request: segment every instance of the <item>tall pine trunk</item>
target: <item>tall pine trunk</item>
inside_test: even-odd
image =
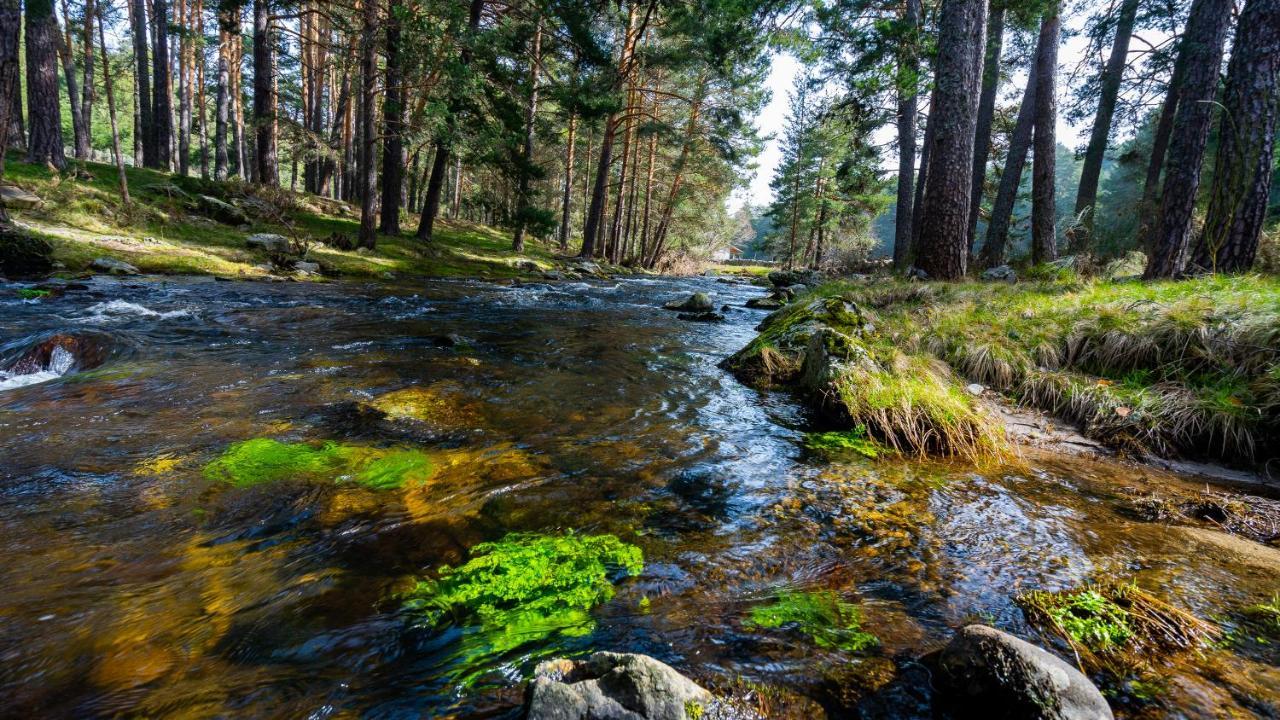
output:
[[[404,78],[402,69],[401,34],[399,15],[402,5],[394,0],[389,7],[386,35],[386,82],[383,111],[384,122],[383,167],[380,231],[385,234],[397,236],[400,232],[401,202],[404,182],[405,158],[404,142],[405,104]]]
[[[941,12],[935,99],[929,119],[936,128],[932,143],[927,179],[921,211],[920,244],[915,263],[934,279],[959,279],[965,274],[967,259],[967,233],[977,108],[980,86],[980,54],[983,50],[987,8],[986,0],[944,0]]]
[[[617,119],[616,114],[611,114],[606,117],[591,196],[583,233],[583,243],[580,256],[586,258],[593,257],[597,248],[597,241],[604,214],[604,205],[608,187],[609,171],[612,161],[612,151]]]
[[[1180,90],[1163,185],[1159,221],[1151,241],[1152,254],[1149,259],[1145,275],[1148,279],[1177,277],[1185,265],[1204,152],[1211,127],[1223,49],[1231,16],[1232,0],[1195,0],[1180,45],[1179,62],[1184,68],[1183,84]]]
[[[1069,252],[1076,254],[1091,252],[1093,247],[1097,197],[1100,174],[1109,138],[1120,87],[1127,60],[1130,41],[1132,37],[1139,0],[1123,0],[1117,19],[1111,51],[1101,77],[1099,102],[1083,163],[1074,211],[1080,222],[1070,238]]]
[[[123,202],[127,207],[130,203],[127,175],[121,147],[116,110],[114,88],[109,59],[106,45],[101,3],[97,6],[98,18],[98,35],[102,64],[101,69],[107,100],[111,131],[113,156],[117,169],[118,181]],[[91,53],[92,49],[91,45],[86,45],[87,51]]]
[[[22,13],[20,0],[0,0],[0,177],[3,177],[5,150],[13,145],[13,112],[20,95],[19,62],[19,49]],[[6,222],[8,218],[3,206],[0,206],[0,222]]]
[[[279,185],[278,153],[276,127],[276,103],[270,4],[268,0],[254,0],[253,7],[254,28],[253,57],[254,78],[253,95],[253,114],[255,137],[255,182],[264,185]]]
[[[142,153],[142,165],[151,168],[157,167],[157,151],[154,144],[154,124],[150,74],[148,25],[145,0],[127,0],[130,11],[131,30],[135,62],[135,110],[138,121],[135,125],[135,142],[140,142]]]
[[[73,143],[75,158],[80,161],[89,160],[90,142],[90,135],[83,113],[82,98],[80,92],[80,78],[77,73],[74,58],[75,49],[73,42],[72,29],[67,4],[63,0],[62,5],[63,24],[58,53],[62,64],[64,77],[67,90],[69,111],[72,119]]]
[[[186,177],[190,171],[190,159],[193,106],[193,87],[191,53],[191,32],[194,0],[177,0],[177,25],[182,33],[179,40],[178,58],[179,74],[179,111],[177,172]]]
[[[1028,83],[1023,95],[995,200],[993,204],[985,241],[979,259],[980,267],[991,268],[1004,263],[1011,216],[1017,197],[1027,153],[1032,143],[1034,124],[1037,74],[1034,62],[1028,74]]]
[[[1058,49],[1060,33],[1060,18],[1055,4],[1042,21],[1036,56],[1036,70],[1037,80],[1035,102],[1032,208],[1032,235],[1031,256],[1033,264],[1056,260],[1056,211],[1055,202],[1056,148],[1055,129],[1057,116],[1056,103],[1056,82]]]
[[[92,148],[93,108],[95,97],[94,71],[95,73],[94,40],[94,30],[97,11],[95,0],[85,0],[83,20],[81,28],[81,41],[83,60],[80,104],[82,117],[87,131],[86,158],[90,156]]]
[[[919,83],[917,76],[919,69],[917,39],[920,11],[920,0],[907,0],[903,18],[905,37],[902,41],[901,49],[898,59],[898,75],[896,82],[898,99],[897,116],[897,133],[899,148],[898,161],[897,204],[895,212],[895,238],[893,250],[893,264],[895,269],[902,270],[908,261],[913,237],[912,224],[914,196],[914,166],[916,159],[916,132],[918,108]]]
[[[969,257],[974,258],[977,228],[984,190],[987,164],[991,145],[991,135],[997,91],[999,85],[1005,8],[1000,4],[992,9],[988,22],[986,44],[982,74],[982,89],[978,107],[971,189],[969,225],[967,241]]]
[[[568,121],[568,130],[563,191],[562,196],[561,222],[559,232],[559,245],[562,252],[566,250],[568,246],[570,227],[571,204],[574,174],[574,160],[577,124],[577,114],[570,114]]]
[[[170,64],[168,41],[168,13],[166,0],[152,0],[153,15],[151,24],[154,35],[153,89],[154,93],[153,115],[154,143],[156,150],[156,167],[166,170],[173,168],[172,145],[173,141],[172,74]]]
[[[377,179],[376,152],[377,136],[375,119],[376,81],[377,66],[376,37],[378,17],[376,0],[363,0],[362,14],[363,18],[360,79],[361,98],[360,111],[359,196],[361,200],[361,221],[359,235],[359,246],[372,249],[376,242],[376,185]]]
[[[1238,22],[1223,99],[1223,108],[1212,188],[1206,219],[1193,259],[1195,265],[1207,270],[1230,273],[1247,272],[1254,263],[1270,197],[1277,118],[1277,105],[1280,100],[1277,84],[1280,79],[1280,0],[1248,0]]]
[[[542,60],[542,36],[543,28],[542,19],[538,18],[531,46],[529,70],[529,88],[525,114],[525,135],[520,173],[518,181],[517,200],[518,205],[516,213],[512,247],[514,252],[524,252],[527,218],[532,209],[530,181],[534,168],[534,150],[536,138],[535,124],[539,95],[539,72]]]
[[[59,169],[65,168],[57,66],[57,49],[60,41],[57,20],[53,10],[52,0],[27,0],[25,16],[25,44],[29,135],[27,161],[40,164],[49,163]]]
[[[214,161],[214,179],[220,181],[226,180],[229,172],[229,160],[228,137],[231,114],[231,65],[232,51],[230,45],[236,29],[237,15],[233,8],[239,0],[220,0],[218,10],[219,39],[218,54],[218,75],[215,104]]]

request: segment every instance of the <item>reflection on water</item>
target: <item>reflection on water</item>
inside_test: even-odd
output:
[[[788,397],[742,388],[715,364],[750,339],[761,314],[739,307],[759,290],[707,280],[644,279],[597,283],[505,285],[444,281],[403,289],[183,281],[108,282],[34,304],[0,299],[0,581],[0,704],[18,716],[277,717],[504,716],[519,699],[517,684],[535,657],[595,648],[649,652],[710,683],[763,682],[809,695],[835,716],[929,717],[929,682],[913,659],[939,645],[962,623],[981,620],[1032,637],[1012,597],[1022,589],[1062,589],[1096,577],[1133,578],[1163,598],[1232,627],[1241,608],[1280,592],[1278,550],[1214,551],[1215,535],[1135,521],[1118,510],[1122,488],[1182,481],[1157,473],[1077,460],[1030,458],[1021,466],[980,471],[947,464],[820,460],[802,450],[807,418]],[[469,548],[512,532],[563,532],[611,533],[644,549],[647,567],[597,610],[590,634],[556,634],[507,652],[476,655],[467,628],[413,629],[396,596],[438,566],[465,563]],[[262,436],[288,442],[421,449],[432,458],[429,480],[380,489],[301,477],[244,488],[206,478],[201,469],[233,443]],[[1160,697],[1145,705],[1120,705],[1121,715],[1214,717],[1223,709],[1265,717],[1280,695],[1276,652],[1259,644],[1170,665]],[[749,623],[750,611],[794,589],[859,604],[863,628],[880,638],[878,650],[858,655],[816,645],[801,632]],[[696,289],[733,306],[726,324],[685,323],[654,307]],[[13,380],[47,372],[36,385]]]

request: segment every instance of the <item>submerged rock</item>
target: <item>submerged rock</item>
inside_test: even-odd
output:
[[[698,292],[692,294],[683,301],[675,301],[669,302],[663,305],[664,309],[696,313],[708,313],[714,311],[714,305],[709,296],[704,293]]]
[[[1114,716],[1101,693],[1084,674],[1068,663],[1043,649],[1001,631],[983,625],[971,625],[962,629],[941,652],[938,662],[940,687],[963,715],[987,718],[1032,718],[1050,720],[1110,720]]]
[[[54,270],[53,248],[47,241],[12,229],[0,229],[0,274],[13,278],[44,276]]]
[[[707,705],[713,701],[712,694],[665,664],[644,655],[598,652],[583,660],[557,659],[538,664],[528,691],[527,720],[691,720],[702,716]]]
[[[90,265],[90,269],[98,272],[116,275],[135,275],[141,273],[138,268],[127,262],[112,258],[106,257],[94,258]]]

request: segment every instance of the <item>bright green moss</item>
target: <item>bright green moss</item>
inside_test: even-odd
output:
[[[1023,604],[1032,606],[1048,618],[1074,641],[1095,652],[1103,652],[1124,646],[1134,635],[1128,611],[1095,589],[1088,589],[1077,592],[1063,593],[1034,592],[1023,596]]]
[[[268,438],[256,438],[231,445],[221,456],[205,466],[203,475],[210,480],[226,482],[237,487],[246,487],[293,478],[351,480],[374,490],[398,489],[407,483],[423,483],[431,477],[433,467],[428,454],[414,450],[388,450],[327,443],[318,447],[302,443],[284,443]]]
[[[436,579],[419,581],[406,595],[403,607],[413,618],[414,625],[433,629],[450,622],[462,627],[456,678],[463,687],[471,684],[498,657],[511,650],[556,637],[569,638],[587,635],[596,628],[590,610],[614,598],[614,580],[638,574],[643,568],[642,550],[611,535],[566,535],[511,534],[496,542],[479,544],[472,549],[470,560],[461,566],[441,568]]]
[[[1280,636],[1280,595],[1276,595],[1268,602],[1249,607],[1245,612],[1249,617],[1259,623],[1271,634]]]
[[[829,591],[803,592],[786,591],[779,594],[773,603],[755,607],[750,611],[746,625],[767,629],[774,629],[791,625],[820,647],[855,652],[866,650],[880,644],[877,637],[861,630],[861,611],[857,605],[842,601],[836,593]]]
[[[847,451],[854,452],[868,458],[874,459],[878,457],[882,449],[875,441],[868,438],[865,426],[858,426],[853,431],[813,433],[808,434],[806,438],[806,444],[810,449],[832,453]]]
[[[18,296],[22,299],[27,300],[41,299],[51,295],[51,291],[46,289],[30,288],[21,288],[16,291]]]

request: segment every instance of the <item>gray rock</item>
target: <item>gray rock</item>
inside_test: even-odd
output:
[[[922,269],[914,266],[912,266],[907,271],[906,276],[909,280],[920,281],[927,281],[929,277],[928,273]]]
[[[704,313],[713,311],[714,305],[709,296],[704,293],[698,292],[692,294],[683,301],[673,301],[663,305],[664,309],[696,313]]]
[[[316,262],[299,261],[294,264],[295,271],[307,275],[319,274],[321,272],[321,268],[320,264]]]
[[[270,233],[258,233],[248,236],[245,242],[247,247],[254,249],[259,249],[271,253],[280,253],[287,254],[292,251],[292,245],[288,239],[281,235]]]
[[[941,652],[938,663],[940,687],[957,707],[984,718],[1018,718],[1052,720],[1111,720],[1114,716],[1101,693],[1079,670],[1051,653],[1006,633],[981,625],[971,625],[962,629]]]
[[[1016,272],[1009,265],[1001,265],[996,267],[990,268],[982,272],[981,279],[989,281],[1001,281],[1014,282],[1017,278]]]
[[[691,713],[697,717],[714,699],[711,693],[684,677],[667,665],[643,655],[598,652],[583,660],[553,660],[539,664],[527,694],[526,720],[691,720]]]
[[[528,260],[522,260],[515,263],[515,268],[523,272],[536,273],[541,271],[541,269],[536,262]]]
[[[587,274],[600,274],[603,272],[600,266],[595,262],[588,260],[580,260],[575,262],[575,265],[579,272]]]
[[[761,298],[753,298],[745,302],[745,307],[759,309],[767,309],[772,310],[780,308],[784,306],[784,301],[774,297],[763,297]]]
[[[162,182],[149,185],[144,188],[152,193],[164,195],[170,198],[182,199],[185,200],[190,198],[189,194],[173,183],[169,182]]]
[[[34,194],[12,185],[0,185],[0,205],[7,209],[16,210],[31,209],[36,208],[43,204],[43,200]]]
[[[208,195],[197,195],[195,202],[195,208],[204,215],[223,223],[237,226],[248,224],[249,218],[242,210],[234,205]]]
[[[711,311],[705,312],[681,313],[677,315],[678,319],[687,321],[704,322],[724,322],[726,318],[724,315]]]
[[[801,285],[814,286],[821,283],[822,277],[819,272],[812,270],[776,270],[768,274],[769,281],[776,287],[787,287],[795,285]]]
[[[90,264],[90,269],[101,273],[105,273],[115,275],[135,275],[140,273],[139,269],[129,263],[112,258],[104,257],[100,257],[94,259]]]
[[[804,389],[823,399],[824,410],[837,410],[835,404],[840,402],[838,393],[830,392],[832,383],[853,367],[862,366],[871,367],[874,363],[864,347],[851,336],[826,326],[821,326],[808,337],[804,353],[799,383]]]

